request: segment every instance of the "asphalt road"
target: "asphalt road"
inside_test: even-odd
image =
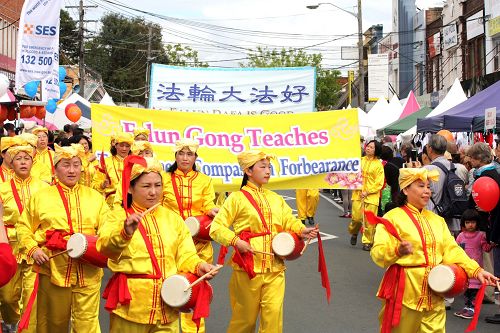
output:
[[[300,259],[287,262],[285,307],[284,308],[284,333],[323,333],[328,332],[351,333],[378,332],[378,314],[382,303],[375,296],[384,271],[373,263],[368,252],[362,251],[361,245],[354,247],[350,245],[347,230],[348,219],[338,217],[341,213],[340,206],[336,205],[329,194],[322,193],[315,220],[320,224],[332,291],[331,304],[327,303],[324,289],[321,286],[320,276],[317,270],[317,244],[312,244]],[[229,302],[228,283],[232,269],[228,268],[222,270],[212,282],[215,292],[214,298],[210,308],[211,313],[206,323],[207,332],[225,332],[231,316]],[[460,310],[463,306],[463,297],[458,297],[452,305],[452,309],[447,312],[447,332],[463,332],[470,321],[453,316],[453,312]],[[476,332],[485,333],[499,333],[500,325],[486,324],[484,317],[497,311],[498,305],[484,304]],[[109,316],[101,303],[101,312],[100,319],[102,332],[109,332]],[[295,209],[294,191],[283,191],[282,193],[290,206]],[[109,276],[107,271],[103,283],[103,290]],[[214,244],[216,256],[218,252],[218,246]],[[327,239],[333,235],[339,237]]]

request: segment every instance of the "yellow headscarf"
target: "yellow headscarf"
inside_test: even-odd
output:
[[[131,149],[132,154],[135,155],[139,155],[139,153],[145,150],[149,150],[153,151],[153,148],[150,142],[148,141],[135,141],[132,146]]]
[[[66,146],[62,147],[57,144],[54,144],[55,152],[54,161],[54,165],[55,165],[62,159],[71,159],[74,157],[78,157],[82,162],[85,158],[85,152],[84,147],[80,144],[71,144],[71,146]]]
[[[29,133],[23,133],[18,136],[21,141],[22,141],[22,145],[30,145],[33,147],[37,147],[38,138],[35,134]]]
[[[2,152],[7,149],[14,146],[19,145],[22,143],[18,136],[14,136],[16,137],[3,137],[1,138],[0,147],[0,151]]]
[[[134,141],[134,138],[132,134],[131,133],[121,132],[112,137],[114,140],[113,146],[114,144],[123,143],[127,143],[130,145],[132,145]]]
[[[10,156],[13,159],[18,153],[23,152],[27,153],[31,158],[33,158],[34,150],[32,146],[30,145],[24,145],[20,146],[13,146],[8,149],[7,152]]]
[[[199,147],[199,143],[196,140],[186,138],[176,141],[175,145],[173,149],[174,153],[176,153],[180,151],[185,147],[187,147],[191,152],[196,153]]]
[[[35,135],[37,135],[41,132],[43,132],[48,135],[48,129],[44,127],[40,126],[35,127],[31,132]]]
[[[138,137],[136,136],[142,135],[146,136],[147,140],[148,139],[150,134],[150,130],[142,127],[137,127],[139,128],[135,128],[133,132],[134,139]]]
[[[272,154],[267,154],[261,151],[255,150],[249,150],[239,154],[237,157],[240,167],[243,171],[248,168],[252,166],[259,161],[263,159],[266,159],[270,161],[273,160],[277,163],[277,159],[276,155]],[[279,173],[279,168],[278,170],[278,175]]]
[[[143,173],[155,172],[160,173],[163,169],[162,165],[154,158],[149,157],[145,157],[146,163],[147,163],[147,167],[145,167],[139,164],[134,164],[132,168],[131,177],[130,175],[130,180],[132,180],[138,177]]]
[[[399,185],[401,190],[412,184],[414,181],[419,180],[425,181],[427,180],[435,182],[439,180],[439,172],[436,170],[428,170],[424,168],[401,168],[399,176]]]

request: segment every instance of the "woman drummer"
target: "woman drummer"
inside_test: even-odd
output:
[[[139,128],[135,128],[133,132],[134,140],[137,141],[149,141],[150,131],[150,130],[146,128],[138,127]]]
[[[232,257],[243,265],[233,264],[233,272],[229,285],[232,316],[227,332],[234,332],[245,333],[255,332],[255,326],[260,312],[260,325],[259,332],[282,332],[282,320],[285,285],[285,266],[283,260],[277,256],[272,255],[271,243],[273,236],[282,231],[296,233],[303,238],[312,238],[317,236],[318,229],[305,227],[293,214],[291,209],[281,196],[263,187],[269,182],[271,173],[270,162],[272,156],[260,151],[251,150],[238,155],[238,162],[244,174],[241,190],[230,194],[212,223],[210,235],[214,240],[225,246],[234,246],[237,250],[236,254],[240,258]],[[229,229],[232,225],[233,230]]]
[[[214,203],[215,198],[215,194],[211,178],[204,174],[197,171],[195,163],[199,146],[198,142],[190,139],[183,139],[177,141],[174,148],[175,157],[175,161],[169,169],[164,181],[163,196],[163,205],[180,215],[184,220],[191,216],[207,215],[213,217],[217,214],[218,210]],[[201,241],[193,238],[198,255],[205,261],[209,263],[213,263],[213,249],[210,241]],[[188,313],[181,313],[181,324],[183,333],[197,332],[197,328],[192,319],[192,314]],[[205,332],[203,320],[200,325],[200,333]]]
[[[96,156],[92,151],[92,144],[90,140],[87,136],[83,135],[77,135],[70,138],[70,143],[80,144],[84,147],[85,153],[85,157],[82,161],[82,173],[80,179],[80,184],[86,186],[91,187],[93,178],[96,171],[96,167],[100,164],[96,158]]]
[[[450,232],[443,218],[424,208],[431,197],[429,180],[437,181],[440,175],[435,171],[429,171],[423,168],[401,168],[399,178],[400,194],[397,200],[398,207],[385,214],[384,218],[389,223],[388,228],[382,223],[377,224],[371,256],[375,263],[387,270],[377,296],[387,300],[380,314],[381,332],[445,332],[446,311],[443,297],[436,294],[428,286],[427,280],[430,270],[435,266],[441,264],[455,264],[463,268],[469,278],[477,278],[483,283],[494,285],[497,278],[482,269],[477,262],[469,258],[462,248],[458,246]],[[404,279],[400,284],[388,282],[397,280],[401,273]],[[399,234],[400,242],[393,234]],[[382,221],[372,216],[373,220]]]
[[[125,208],[116,208],[107,216],[105,224],[99,235],[97,250],[109,257],[108,266],[114,274],[107,287],[104,296],[107,300],[106,307],[111,313],[110,332],[178,332],[178,311],[166,305],[161,298],[161,289],[163,280],[179,271],[194,273],[200,275],[208,272],[214,267],[198,257],[188,229],[183,220],[179,215],[162,206],[155,207],[162,199],[162,166],[152,158],[145,158],[146,166],[134,164],[128,177],[127,172],[129,166],[125,166],[126,170],[122,180],[127,186],[127,197],[123,199]],[[128,295],[125,299],[119,296]]]

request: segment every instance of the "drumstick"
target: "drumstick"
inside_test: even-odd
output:
[[[217,265],[216,267],[211,270],[200,277],[183,290],[185,291],[184,292],[195,286],[205,279],[208,275],[213,273],[219,270],[224,266],[222,265]]]
[[[258,253],[268,255],[274,256],[274,253],[262,251],[257,250],[253,249],[254,254],[255,253]]]
[[[500,284],[499,280],[496,280],[497,289],[500,293]]]
[[[160,205],[162,203],[158,203],[149,208],[145,211],[140,214],[141,215],[141,219],[151,211]]]
[[[310,242],[311,242],[312,238],[309,238],[306,243],[303,249],[301,250],[300,255],[302,255],[305,251]],[[316,224],[315,228],[317,229],[319,227],[319,223],[317,224]]]
[[[49,259],[51,259],[62,254],[72,251],[72,249],[68,249],[57,253],[50,256],[49,255]]]

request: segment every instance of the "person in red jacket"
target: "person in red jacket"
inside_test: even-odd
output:
[[[8,283],[15,274],[16,273],[17,263],[10,246],[3,221],[3,206],[0,202],[0,267],[3,267],[0,271],[0,287],[1,287]]]

